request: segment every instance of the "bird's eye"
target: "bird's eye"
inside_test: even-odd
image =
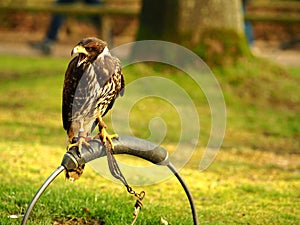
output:
[[[93,48],[91,47],[86,47],[84,48],[88,51],[92,51]]]

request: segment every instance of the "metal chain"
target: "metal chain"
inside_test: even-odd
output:
[[[136,222],[138,216],[141,209],[143,205],[142,201],[145,196],[145,191],[141,191],[140,193],[135,192],[128,184],[126,187],[129,194],[134,195],[137,199],[134,207],[135,207],[133,214],[133,220],[131,224],[132,225]]]
[[[134,208],[135,208],[133,214],[133,220],[131,224],[132,225],[136,222],[138,215],[143,205],[142,201],[145,196],[145,192],[143,191],[142,191],[139,193],[135,192],[128,184],[119,167],[114,157],[113,156],[113,149],[110,142],[109,144],[108,141],[105,143],[104,144],[106,148],[108,160],[108,163],[110,171],[113,176],[121,181],[127,189],[128,193],[135,196],[137,199]]]

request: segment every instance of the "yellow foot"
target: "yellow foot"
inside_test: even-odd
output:
[[[118,135],[116,134],[111,134],[113,135],[108,134],[105,128],[102,128],[99,134],[99,136],[103,143],[104,144],[105,144],[107,140],[111,146],[112,149],[114,149],[114,145],[113,144],[112,139],[118,139]]]
[[[78,147],[78,152],[80,153],[82,149],[82,144],[83,144],[88,147],[91,145],[86,141],[87,140],[83,137],[79,137],[79,139],[76,143],[70,144],[67,146],[67,150],[68,152],[71,148],[76,147]]]

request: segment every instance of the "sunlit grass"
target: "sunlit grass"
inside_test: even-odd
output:
[[[298,84],[300,71],[296,68],[289,69],[288,73],[275,66],[268,65],[263,72],[259,70],[261,62],[252,62],[252,67],[239,64],[234,67],[215,71],[224,92],[228,114],[227,129],[224,146],[219,152],[213,164],[204,171],[198,170],[206,142],[201,139],[191,159],[181,172],[194,196],[199,216],[200,224],[298,224],[300,219],[300,159],[299,152],[299,109],[296,104],[299,100]],[[66,60],[47,58],[29,58],[9,56],[0,56],[0,178],[0,224],[20,224],[21,218],[13,219],[8,216],[23,214],[29,202],[42,183],[60,163],[65,152],[66,134],[62,127],[61,114],[61,94],[64,70],[67,64]],[[129,224],[132,219],[131,215],[135,201],[126,191],[122,185],[106,179],[95,172],[91,167],[87,167],[82,177],[74,183],[65,180],[63,175],[59,176],[38,202],[32,213],[29,224],[53,224],[55,220],[66,223],[77,219],[79,224],[85,221],[90,224],[96,221],[108,224]],[[134,187],[137,191],[146,190],[144,206],[136,224],[159,224],[162,217],[172,224],[192,224],[190,210],[184,193],[176,178],[171,178],[154,185]],[[162,143],[169,151],[173,149],[179,137],[179,116],[175,108],[166,101],[151,96],[139,102],[131,109],[129,122],[132,134],[147,139],[156,128],[148,125],[151,119],[158,116],[165,122],[168,131]],[[184,88],[194,101],[201,120],[201,131],[200,138],[208,138],[210,126],[210,114],[208,105],[199,87],[182,73],[160,65],[138,65],[124,69],[127,84],[142,76],[163,76],[176,82],[180,87]],[[130,157],[118,156],[119,161],[144,165]],[[250,95],[261,89],[263,96],[254,97]],[[256,87],[257,78],[252,79],[251,75],[263,78]],[[104,118],[110,128],[110,114]],[[273,82],[271,73],[278,79]],[[275,87],[281,94],[272,91]],[[117,100],[115,107],[121,107]],[[238,73],[238,79],[233,75]],[[272,92],[274,97],[268,97]]]

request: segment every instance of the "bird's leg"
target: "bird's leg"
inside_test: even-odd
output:
[[[107,157],[109,169],[111,173],[114,177],[118,179],[127,187],[128,187],[128,184],[120,169],[116,160],[114,157],[113,153],[114,147],[112,140],[114,138],[118,138],[118,136],[117,134],[109,135],[106,130],[106,125],[100,116],[96,119],[98,120],[99,133],[97,138],[101,138],[100,139],[105,147],[106,153],[107,153]]]
[[[86,140],[85,135],[84,137],[84,132],[83,123],[81,123],[81,126],[78,131],[78,138],[76,138],[75,143],[69,144],[67,148],[67,150],[69,150],[73,147],[77,146],[78,148],[78,152],[80,155],[80,153],[82,149],[82,144],[86,145],[88,148],[90,145]],[[73,140],[72,141],[73,143]]]
[[[105,144],[107,140],[111,146],[112,151],[114,148],[114,146],[112,140],[114,138],[116,138],[117,140],[118,136],[117,134],[113,134],[111,135],[107,133],[106,128],[107,127],[105,123],[104,122],[101,117],[98,117],[98,121],[99,133],[98,135],[101,140],[103,143],[104,144]]]

